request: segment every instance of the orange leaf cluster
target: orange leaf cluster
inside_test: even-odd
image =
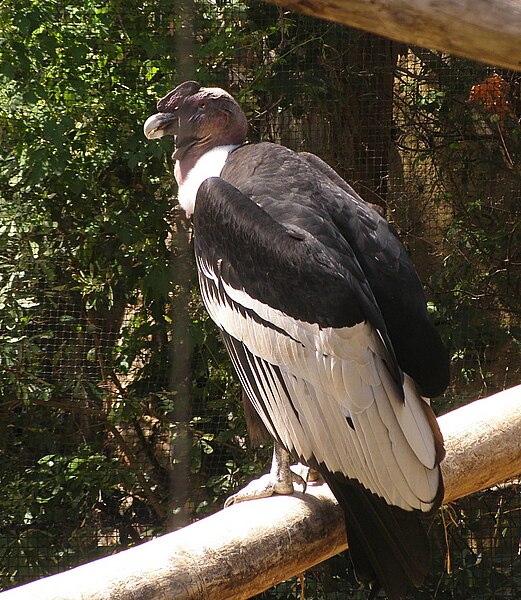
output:
[[[512,117],[514,116],[509,100],[510,88],[509,83],[498,74],[494,74],[482,82],[472,86],[468,100],[470,102],[474,101],[479,103],[488,111],[498,116],[500,125],[502,126],[507,116]]]

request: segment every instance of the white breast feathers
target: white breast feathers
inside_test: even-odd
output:
[[[189,217],[193,214],[195,205],[197,192],[200,186],[207,178],[219,176],[223,168],[229,153],[239,146],[235,145],[225,145],[216,147],[208,151],[199,158],[182,183],[179,187],[178,200],[181,206],[186,212]]]

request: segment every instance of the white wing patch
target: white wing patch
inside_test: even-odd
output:
[[[358,481],[367,489],[385,499],[388,503],[407,510],[416,509],[428,512],[434,504],[440,482],[433,435],[421,404],[424,400],[419,395],[412,380],[406,374],[404,384],[405,402],[386,365],[387,352],[377,331],[367,322],[339,329],[321,328],[317,325],[299,321],[250,297],[245,291],[235,289],[223,282],[206,262],[197,257],[202,295],[209,314],[218,326],[244,346],[253,383],[248,383],[243,366],[234,361],[248,395],[272,435],[305,460],[313,458],[333,472],[339,472]],[[262,398],[257,398],[253,386],[257,389]]]

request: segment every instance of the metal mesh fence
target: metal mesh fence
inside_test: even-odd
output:
[[[429,307],[452,355],[452,385],[434,407],[440,412],[520,383],[520,153],[521,76],[423,49],[409,47],[354,30],[289,13],[264,3],[227,0],[189,4],[166,2],[12,3],[1,9],[6,41],[1,59],[0,132],[4,141],[0,187],[0,482],[0,587],[5,589],[132,545],[221,508],[225,496],[265,468],[270,449],[249,449],[240,407],[240,392],[214,328],[204,312],[183,257],[190,256],[188,225],[175,205],[168,144],[145,143],[140,126],[154,109],[155,101],[186,76],[229,89],[241,102],[251,123],[250,140],[266,139],[318,154],[346,178],[365,199],[381,206],[407,245],[429,296]],[[520,482],[514,481],[446,506],[432,529],[435,565],[425,588],[411,592],[410,598],[520,598]],[[263,598],[361,598],[345,555],[341,556],[263,594]],[[12,124],[15,108],[36,130],[21,137]],[[46,17],[55,23],[42,32],[30,21]],[[179,460],[179,439],[191,449],[186,460]],[[39,88],[54,82],[55,92],[39,96]],[[54,135],[68,117],[60,138],[52,152]],[[190,402],[180,411],[182,389]]]

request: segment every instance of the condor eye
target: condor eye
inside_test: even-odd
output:
[[[205,101],[199,103],[199,108],[204,109],[206,108],[207,104],[208,103],[204,102]]]

